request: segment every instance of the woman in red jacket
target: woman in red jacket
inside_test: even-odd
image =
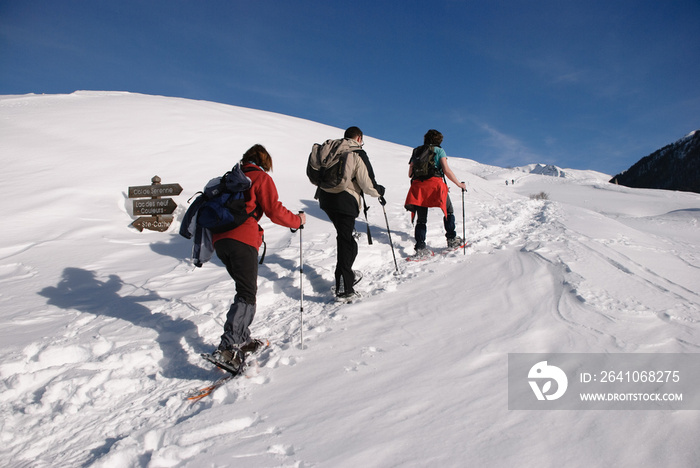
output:
[[[266,173],[272,170],[272,158],[264,147],[258,144],[253,146],[242,156],[241,163],[242,169],[251,180],[252,185],[246,198],[246,211],[252,214],[243,224],[232,230],[213,235],[214,248],[235,283],[236,293],[234,300],[228,312],[220,345],[214,353],[219,360],[240,369],[247,353],[254,352],[261,344],[260,340],[251,339],[249,327],[255,317],[258,267],[258,250],[263,241],[263,230],[258,223],[263,214],[276,224],[294,229],[300,228],[306,221],[305,215],[292,213],[278,200],[278,193],[272,178]]]

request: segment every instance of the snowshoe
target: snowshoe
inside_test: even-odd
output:
[[[269,342],[264,341],[259,339],[251,339],[247,342],[239,347],[244,356],[247,356],[256,352],[261,348],[269,345]]]
[[[464,243],[465,243],[463,239],[461,237],[457,236],[451,239],[447,239],[447,245],[448,249],[455,249],[463,247]]]
[[[362,297],[360,293],[354,291],[354,292],[349,293],[345,294],[336,295],[336,302],[345,303],[350,303],[358,301]]]
[[[245,354],[239,349],[234,348],[222,350],[218,349],[210,354],[202,352],[201,357],[222,369],[234,375],[237,375],[242,372],[245,365]]]
[[[421,261],[426,260],[434,255],[433,251],[427,248],[422,248],[420,249],[416,249],[416,253],[407,257],[406,258],[407,261]]]

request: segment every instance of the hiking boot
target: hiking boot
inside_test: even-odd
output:
[[[218,360],[231,367],[240,371],[242,369],[244,362],[244,355],[239,348],[230,348],[225,350],[217,349],[213,354],[214,358]]]
[[[424,248],[416,248],[414,257],[418,258],[422,258],[427,257],[432,255],[433,253],[431,250],[426,247],[422,247]]]
[[[353,287],[359,283],[362,280],[363,276],[362,272],[357,270],[353,270],[354,278],[353,283]]]
[[[240,351],[245,355],[254,353],[266,344],[263,341],[258,339],[251,339],[244,344],[240,346]]]
[[[362,280],[363,276],[362,272],[361,272],[357,270],[353,270],[354,279],[353,280],[353,287],[359,283]],[[340,281],[340,286],[337,291],[336,294],[338,296],[344,295],[346,294],[344,284],[344,280],[341,276]],[[351,294],[355,291],[351,291],[347,294]]]
[[[457,248],[463,245],[464,242],[462,238],[458,236],[455,237],[450,239],[447,239],[447,244],[448,248]]]
[[[361,295],[357,292],[352,292],[348,293],[340,294],[336,296],[336,300],[339,302],[348,302],[348,303],[352,302],[361,298]]]

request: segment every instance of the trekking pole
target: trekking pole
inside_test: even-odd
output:
[[[466,255],[466,225],[465,204],[465,195],[466,189],[462,189],[462,201],[463,223],[463,254]],[[465,183],[464,181],[461,183]]]
[[[302,240],[302,236],[304,225],[300,224],[299,232],[300,236],[300,269],[299,267],[300,275],[300,327],[301,345],[301,349],[305,348],[304,347],[303,332],[303,300],[304,296],[303,291],[303,250],[302,246],[303,244]],[[300,216],[305,211],[299,211]]]
[[[399,270],[395,255],[393,243],[391,239],[391,231],[390,231],[388,219],[386,211],[384,205],[382,205],[382,207],[387,227],[387,231],[390,244],[392,252],[393,259],[395,264],[396,272],[399,273]]]

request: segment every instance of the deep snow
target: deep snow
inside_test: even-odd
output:
[[[339,306],[330,300],[336,248],[333,229],[313,198],[314,189],[305,178],[305,165],[312,143],[342,136],[342,130],[282,115],[206,102],[114,92],[79,92],[69,95],[0,96],[1,205],[5,220],[0,256],[0,443],[0,465],[16,467],[91,466],[109,467],[222,466],[493,466],[699,466],[698,411],[508,411],[507,353],[536,352],[620,353],[625,352],[697,353],[700,342],[700,235],[700,198],[697,194],[633,189],[608,184],[608,174],[564,169],[565,178],[530,174],[527,168],[506,169],[478,164],[478,155],[451,155],[450,166],[470,187],[465,199],[468,250],[417,264],[403,261],[413,247],[411,219],[403,207],[409,148],[367,137],[365,145],[380,183],[387,187],[387,212],[400,272],[396,274],[383,211],[373,198],[368,216],[375,244],[367,246],[364,218],[358,219],[362,302]],[[134,230],[127,187],[148,184],[154,175],[184,187],[175,216],[182,216],[189,197],[211,178],[228,170],[255,142],[265,145],[275,159],[273,176],[284,204],[291,210],[305,210],[309,221],[303,232],[304,349],[300,349],[300,234],[264,221],[268,251],[259,279],[258,310],[252,333],[270,338],[271,344],[245,378],[234,380],[201,402],[184,401],[185,393],[221,375],[196,356],[215,347],[233,291],[231,279],[217,260],[197,270],[187,260],[191,244],[177,235],[177,222],[165,233]],[[439,211],[430,211],[428,244],[442,248],[444,240]],[[462,198],[453,185],[451,192],[461,233]],[[529,198],[544,191],[548,200]]]

